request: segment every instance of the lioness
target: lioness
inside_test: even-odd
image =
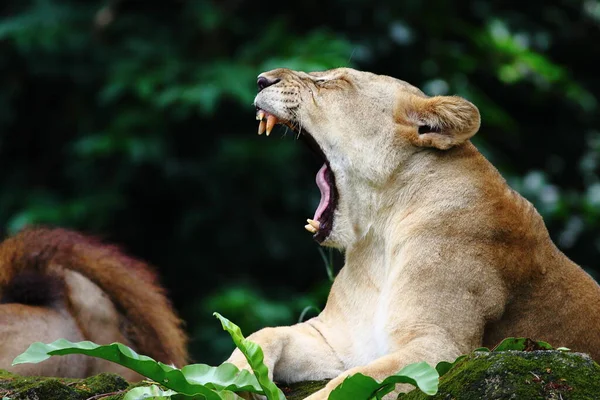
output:
[[[96,240],[78,233],[62,229],[37,228],[24,230],[0,243],[0,367],[24,375],[84,377],[102,372],[117,372],[130,381],[142,378],[132,371],[110,362],[89,357],[72,355],[52,358],[39,364],[23,364],[11,367],[12,360],[36,340],[48,343],[60,338],[65,338],[74,341],[90,340],[100,344],[119,342],[163,362],[183,366],[187,361],[186,338],[181,325],[154,273],[143,263],[125,255],[113,246],[105,245]]]
[[[343,68],[320,72],[305,73],[280,68],[258,75],[259,92],[255,99],[260,132],[270,132],[276,123],[284,123],[309,142],[325,162],[315,178],[322,195],[318,208],[306,227],[320,244],[345,249],[345,265],[336,278],[324,310],[319,316],[294,326],[263,329],[248,337],[264,349],[265,361],[275,380],[286,382],[332,378],[325,388],[306,399],[323,399],[350,374],[362,373],[381,380],[410,363],[449,361],[480,346],[492,346],[509,336],[529,337],[590,354],[600,360],[600,288],[594,280],[556,248],[534,206],[509,187],[495,168],[480,154],[469,140],[481,126],[478,109],[466,99],[453,96],[429,97],[410,84],[390,77]],[[242,368],[249,367],[238,350],[227,360]]]

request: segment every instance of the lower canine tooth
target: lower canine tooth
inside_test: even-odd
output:
[[[306,226],[305,224],[305,229],[310,232],[314,234],[315,233],[317,232],[317,229],[312,226],[313,225],[308,224]]]
[[[320,223],[321,222],[310,219],[307,219],[308,224],[317,230],[321,229],[320,228]]]
[[[266,124],[264,120],[261,120],[259,124],[258,131],[258,135],[260,135],[265,132]]]

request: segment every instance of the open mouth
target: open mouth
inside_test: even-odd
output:
[[[276,124],[281,124],[286,125],[295,132],[300,139],[307,144],[310,149],[318,156],[322,159],[323,163],[316,176],[316,183],[320,191],[321,197],[313,218],[307,219],[306,230],[313,234],[313,238],[320,243],[324,241],[330,234],[332,230],[335,210],[337,206],[338,198],[338,193],[335,181],[335,176],[332,171],[326,156],[312,135],[297,123],[290,121],[284,121],[279,119],[274,115],[264,110],[257,108],[256,118],[259,122],[258,134],[261,135],[265,132],[268,137]]]

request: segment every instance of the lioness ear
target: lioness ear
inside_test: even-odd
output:
[[[477,107],[468,101],[458,96],[437,96],[429,98],[414,96],[408,110],[408,120],[416,125],[417,135],[412,137],[414,144],[419,146],[432,147],[445,150],[464,142],[474,135],[478,131],[480,124],[480,115]]]

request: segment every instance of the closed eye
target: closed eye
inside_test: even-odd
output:
[[[317,84],[324,84],[333,81],[337,80],[337,78],[331,75],[327,76],[325,76],[319,77],[314,79],[314,83]]]
[[[322,87],[339,87],[341,82],[344,81],[340,78],[338,77],[332,78],[334,77],[329,77],[325,78],[321,78],[314,80],[315,85]]]

